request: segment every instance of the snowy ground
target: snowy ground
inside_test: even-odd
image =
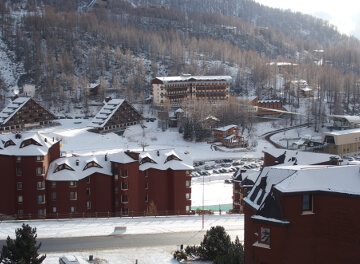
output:
[[[223,158],[240,159],[261,158],[265,150],[273,147],[258,136],[266,132],[274,130],[273,123],[261,123],[256,125],[256,129],[253,133],[256,144],[254,151],[230,152],[212,151],[208,143],[199,143],[185,142],[176,129],[161,132],[157,127],[157,122],[143,122],[147,129],[143,130],[139,125],[127,129],[123,137],[112,133],[101,135],[87,132],[86,127],[88,120],[81,120],[81,124],[74,124],[80,120],[61,120],[62,126],[48,128],[41,131],[50,136],[62,140],[61,151],[67,155],[75,154],[82,155],[89,155],[130,149],[136,151],[142,151],[140,144],[145,141],[149,145],[145,150],[172,148],[186,152],[195,160],[204,160],[208,162]],[[30,225],[37,228],[38,238],[59,237],[68,237],[85,236],[112,235],[116,226],[126,226],[126,234],[143,233],[177,232],[202,230],[202,220],[200,216],[184,216],[178,217],[99,219],[91,219],[40,221],[30,221]],[[146,264],[178,263],[172,258],[173,246],[157,248],[140,248],[94,251],[72,252],[52,253],[48,255],[43,264],[58,263],[58,258],[65,254],[75,255],[81,263],[88,263],[88,258],[91,254],[100,263],[118,263],[127,264],[133,263]],[[232,204],[232,185],[224,183],[224,179],[229,179],[233,173],[213,174],[209,176],[193,178],[192,185],[192,207],[211,206],[220,206]],[[238,235],[241,241],[243,237],[243,215],[227,215],[223,211],[221,215],[206,216],[204,226],[207,231],[211,226],[222,225],[227,230],[239,230]],[[7,236],[14,237],[14,230],[21,226],[22,222],[1,222],[0,227],[0,239],[6,239]],[[286,132],[276,136],[278,142],[286,145],[286,141],[279,141],[283,138],[293,138],[313,134],[312,130],[303,128],[299,130]],[[89,144],[89,142],[102,142],[98,145]]]

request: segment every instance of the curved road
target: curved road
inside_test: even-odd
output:
[[[262,137],[276,148],[284,149],[286,148],[279,144],[271,140],[271,136],[272,136],[278,133],[286,131],[293,129],[309,126],[312,124],[308,123],[305,123],[307,124],[303,124],[290,127],[284,128],[277,130],[265,133],[262,135],[260,136]]]
[[[60,238],[38,239],[36,241],[42,243],[41,247],[38,251],[42,253],[57,252],[92,250],[124,248],[158,247],[159,246],[178,246],[182,244],[185,246],[190,245],[199,245],[203,239],[206,232],[206,230],[202,230],[200,231],[168,233],[144,234],[136,234],[109,236],[89,237],[67,238]],[[240,231],[231,230],[227,232],[233,241]],[[5,240],[0,240],[0,248],[5,244]]]

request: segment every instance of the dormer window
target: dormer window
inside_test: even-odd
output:
[[[74,169],[73,169],[68,165],[64,163],[59,165],[58,165],[55,170],[54,173],[55,173],[62,170],[66,169],[69,170],[74,171]]]
[[[32,145],[43,146],[35,140],[31,138],[29,139],[27,139],[22,142],[20,146],[20,148],[23,148],[27,146]]]
[[[165,164],[166,163],[169,161],[173,160],[182,161],[181,159],[176,156],[176,155],[173,154],[169,156],[166,158]]]
[[[17,145],[11,140],[9,140],[5,142],[3,140],[4,146],[6,149],[7,147],[13,145]]]
[[[154,160],[149,157],[145,157],[140,161],[140,165],[143,164],[148,163],[152,163],[157,164]]]
[[[92,162],[88,162],[84,168],[83,170],[85,170],[92,167],[104,168],[97,163],[94,161],[90,161]]]

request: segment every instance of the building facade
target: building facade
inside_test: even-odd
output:
[[[322,133],[322,143],[324,144],[323,151],[326,153],[338,155],[342,157],[345,156],[356,156],[360,154],[360,129],[359,128],[355,129],[351,129],[339,131],[327,132]]]
[[[57,117],[34,100],[29,97],[18,97],[2,110],[0,114],[0,133],[7,133],[26,129],[44,127],[53,125],[52,121],[57,119]]]
[[[137,153],[129,151],[103,155],[60,157],[60,142],[37,133],[26,133],[22,134],[15,134],[1,135],[0,162],[5,171],[1,175],[0,198],[7,203],[0,203],[0,214],[12,218],[24,219],[102,216],[128,216],[152,214],[186,214],[191,208],[191,181],[192,159],[185,154],[170,150],[165,150]]]
[[[240,130],[236,125],[230,125],[228,126],[221,127],[214,129],[214,133],[215,141],[217,142],[221,142],[223,146],[228,147],[237,147],[244,148],[248,146],[248,142],[244,140],[244,137],[238,135]]]
[[[184,74],[180,76],[164,77],[156,77],[152,82],[153,104],[157,106],[163,106],[168,104],[172,106],[181,106],[183,101],[188,100],[211,102],[218,102],[228,100],[232,78],[231,76],[192,76],[189,74]]]
[[[245,264],[272,263],[291,263],[295,264],[308,263],[358,263],[358,243],[360,235],[359,222],[360,218],[355,209],[360,206],[360,180],[358,166],[296,166],[287,166],[265,167],[260,175],[251,191],[245,199]]]
[[[143,118],[141,114],[129,103],[123,99],[109,99],[102,108],[91,121],[89,125],[93,129],[90,131],[101,133],[118,131],[125,130],[129,126],[138,124]]]

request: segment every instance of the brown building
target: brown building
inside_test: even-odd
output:
[[[156,77],[152,82],[153,104],[157,106],[162,106],[168,104],[172,106],[180,106],[184,100],[199,100],[211,102],[220,102],[218,101],[228,100],[232,78],[231,76],[192,76],[189,74],[184,74],[180,76]]]
[[[282,103],[282,101],[278,100],[259,100],[258,97],[250,97],[249,100],[250,105],[254,107],[256,110],[255,114],[258,115],[262,116],[265,115],[273,115],[282,113],[284,111]]]
[[[347,156],[355,156],[360,155],[360,128],[355,129],[341,130],[342,131],[324,132],[322,135],[322,143],[324,143],[323,151],[326,153],[338,155],[342,157]]]
[[[126,100],[122,99],[109,99],[102,108],[97,114],[90,122],[89,127],[92,127],[91,131],[101,133],[107,132],[111,132],[125,130],[127,126],[138,124],[143,118],[141,114],[130,104]]]
[[[17,131],[32,128],[37,128],[42,127],[49,126],[53,124],[53,120],[57,119],[57,117],[38,103],[29,97],[18,97],[12,101],[9,105],[2,110],[0,114],[0,133]]]
[[[149,209],[151,201],[153,205],[152,214],[156,211],[160,214],[186,214],[191,208],[191,178],[190,173],[193,168],[191,157],[173,150],[165,150],[137,153],[128,151],[116,153],[109,155],[66,157],[60,157],[60,144],[37,133],[19,134],[1,135],[0,162],[5,171],[1,174],[0,197],[3,201],[9,201],[0,204],[0,214],[6,215],[17,218],[44,218],[79,217],[101,215],[111,216],[144,215]]]
[[[239,133],[239,128],[235,125],[231,125],[227,126],[221,127],[214,129],[214,133],[215,141],[220,142],[221,142],[223,146],[228,147],[237,147],[244,148],[248,146],[248,142],[244,140],[244,138],[243,137],[238,135]]]
[[[360,233],[359,225],[360,217],[355,209],[360,207],[360,179],[358,166],[307,166],[294,165],[288,166],[264,167],[253,188],[245,199],[245,264],[272,263],[290,263],[294,264],[313,263],[358,263],[359,257],[358,253]]]

